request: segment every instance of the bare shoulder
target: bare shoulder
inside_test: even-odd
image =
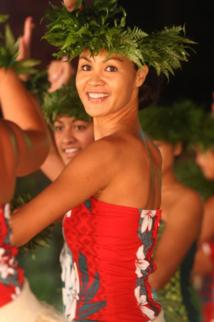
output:
[[[183,185],[180,186],[180,191],[178,195],[176,206],[179,209],[187,210],[184,212],[189,216],[194,215],[192,216],[197,216],[201,217],[203,212],[203,202],[201,197],[199,193],[196,191],[195,190]]]
[[[182,189],[179,200],[180,200],[181,203],[190,204],[195,206],[199,206],[203,204],[202,199],[199,193],[195,190],[191,188],[184,185],[180,185],[182,186],[181,190]]]
[[[118,167],[118,145],[112,139],[104,138],[92,143],[85,148],[79,153],[75,157],[69,165],[69,170],[76,172],[80,172],[84,171],[86,175],[94,174],[95,175],[99,175],[105,171],[106,177],[111,176]]]
[[[120,142],[113,138],[108,137],[95,141],[89,145],[76,156],[81,156],[81,158],[88,157],[92,156],[90,157],[94,160],[99,159],[99,160],[104,162],[106,161],[110,161],[115,158],[118,154],[120,147]]]

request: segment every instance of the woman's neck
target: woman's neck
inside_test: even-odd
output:
[[[95,117],[93,120],[94,128],[94,132],[95,140],[101,139],[102,138],[113,134],[119,132],[129,131],[134,133],[137,134],[141,131],[141,129],[138,117],[138,110],[132,107],[130,108],[126,107],[128,108],[103,116]]]
[[[169,169],[169,170],[165,172],[162,176],[162,192],[164,192],[170,190],[172,186],[177,185],[179,183],[174,173],[173,169]]]

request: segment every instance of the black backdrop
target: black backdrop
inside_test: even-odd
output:
[[[120,0],[120,3],[128,10],[128,21],[130,25],[134,24],[140,26],[147,32],[157,30],[166,25],[174,25],[178,24],[185,25],[187,36],[199,43],[196,47],[196,53],[192,54],[189,64],[184,64],[182,69],[176,73],[176,77],[172,78],[169,83],[165,86],[161,97],[166,100],[173,101],[179,98],[189,97],[199,103],[209,106],[211,102],[211,94],[214,89],[213,72],[214,74],[214,38],[213,34],[214,26],[214,11],[211,7],[211,2],[200,0],[152,0],[148,1],[136,0]],[[36,27],[33,36],[32,55],[36,58],[40,58],[45,66],[51,58],[52,49],[47,45],[45,41],[41,41],[41,36],[44,31],[45,26],[40,20],[49,4],[49,0],[0,0],[0,13],[8,13],[10,16],[10,21],[16,35],[21,34],[24,18],[28,15],[32,15],[36,23]],[[51,0],[57,3],[61,0]]]

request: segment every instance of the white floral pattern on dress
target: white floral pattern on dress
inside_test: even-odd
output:
[[[142,277],[143,275],[143,273],[142,272],[146,270],[149,266],[150,264],[146,259],[145,261],[144,247],[142,244],[138,249],[136,256],[137,256],[136,263],[135,262],[136,267],[136,271],[135,271],[138,278]]]
[[[143,314],[144,313],[150,320],[154,320],[155,319],[155,315],[153,309],[152,311],[149,307],[145,306],[148,304],[147,299],[145,295],[140,295],[140,286],[138,286],[135,290],[135,297],[136,297],[139,304],[140,308]]]
[[[143,220],[142,219],[141,229],[141,233],[144,233],[146,230],[151,231],[153,223],[153,220],[156,215],[156,210],[142,210],[140,216]]]
[[[16,271],[15,270],[12,266],[13,266],[14,260],[13,258],[9,258],[6,254],[6,253],[5,249],[1,248],[0,249],[0,277],[3,279],[7,279],[9,275],[14,275]]]
[[[3,236],[1,240],[0,255],[0,283],[3,290],[7,299],[10,298],[13,300],[20,294],[23,285],[24,277],[23,270],[19,266],[16,258],[18,253],[17,248],[11,245],[10,240],[10,228],[8,222],[10,218],[10,205],[6,204],[3,208],[0,208],[0,212],[1,226],[0,228],[3,232]],[[8,303],[9,302],[1,302],[1,305]],[[1,298],[4,299],[4,297]]]
[[[15,299],[20,295],[21,291],[20,287],[15,287],[15,291],[11,296],[13,300]]]
[[[141,210],[140,215],[140,219],[138,231],[138,235],[142,243],[142,245],[137,249],[136,256],[135,266],[136,268],[135,272],[137,277],[136,286],[134,293],[140,308],[143,314],[148,317],[151,322],[155,317],[155,311],[149,308],[150,304],[149,302],[150,300],[148,296],[148,292],[146,288],[145,283],[146,278],[151,271],[152,270],[150,250],[152,249],[153,245],[153,228],[154,230],[156,220],[158,220],[157,214],[157,210]]]
[[[61,278],[64,284],[64,288],[63,286],[62,291],[63,302],[65,310],[65,316],[68,320],[69,321],[73,321],[74,317],[75,319],[77,302],[79,299],[80,286],[78,274],[77,267],[76,263],[72,261],[72,256],[66,244],[65,244],[61,253],[60,257],[61,267],[62,269]]]

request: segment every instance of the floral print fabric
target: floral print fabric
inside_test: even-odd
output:
[[[137,300],[141,310],[143,314],[147,316],[150,320],[154,320],[157,313],[159,309],[159,305],[154,301],[150,292],[147,286],[147,278],[149,274],[153,272],[152,258],[152,254],[156,239],[158,227],[160,216],[160,210],[141,210],[140,215],[140,219],[138,233],[139,237],[143,244],[138,248],[136,255],[136,268],[137,282],[137,286],[135,290],[135,296]]]
[[[17,260],[18,251],[16,247],[12,246],[10,243],[10,231],[8,223],[9,218],[10,214],[10,208],[8,204],[3,207],[0,207],[0,295],[1,293],[0,300],[0,307],[10,302],[16,298],[20,294],[24,281],[24,275],[23,270],[19,266]]]
[[[157,232],[160,215],[160,210],[145,210],[124,206],[114,205],[92,198],[90,201],[75,208],[65,215],[63,227],[66,245],[61,256],[63,288],[63,294],[66,318],[70,321],[83,322],[87,321],[128,322],[140,322],[151,321],[159,314],[160,306],[153,298],[148,280],[149,274],[153,271],[152,254]]]

